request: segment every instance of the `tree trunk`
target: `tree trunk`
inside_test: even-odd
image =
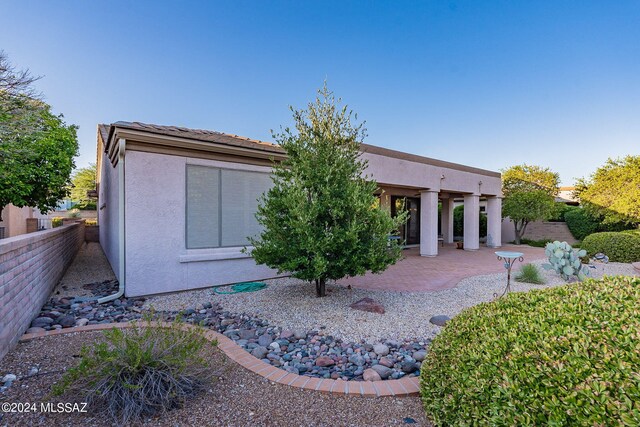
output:
[[[515,241],[514,239],[515,244],[519,245],[521,244],[521,240],[525,233],[528,222],[527,222],[523,220],[521,225],[519,229],[518,225],[518,221],[514,221],[515,235]]]
[[[316,290],[316,296],[319,297],[325,297],[326,295],[326,282],[324,278],[320,278],[322,279],[317,279],[315,280]]]

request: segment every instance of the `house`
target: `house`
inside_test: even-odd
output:
[[[287,155],[278,145],[220,132],[129,122],[117,122],[111,125],[98,125],[98,214],[101,244],[127,296],[152,294],[269,278],[276,275],[276,271],[255,263],[242,249],[248,244],[247,237],[261,231],[254,216],[257,206],[257,198],[271,186],[270,167]],[[455,198],[462,198],[465,206],[464,231],[464,248],[471,251],[479,249],[479,213],[480,199],[486,200],[488,223],[487,246],[501,246],[501,178],[499,173],[364,144],[361,156],[368,161],[367,173],[379,183],[380,208],[394,211],[402,200],[411,213],[403,232],[407,245],[417,245],[422,256],[438,256],[438,204],[442,204],[441,225],[444,243],[453,243],[453,204]]]

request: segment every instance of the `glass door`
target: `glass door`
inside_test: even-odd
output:
[[[401,236],[405,242],[406,245],[416,245],[420,243],[420,199],[413,197],[391,196],[391,212],[392,216],[396,216],[399,212],[408,211],[409,214],[407,222],[400,229]]]

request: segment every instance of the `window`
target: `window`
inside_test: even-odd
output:
[[[258,206],[258,198],[272,186],[270,175],[265,173],[222,169],[202,166],[187,165],[186,239],[186,245],[188,249],[243,246],[248,244],[247,236],[257,236],[262,230],[255,217]]]

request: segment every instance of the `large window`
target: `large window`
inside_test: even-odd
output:
[[[222,169],[202,166],[188,165],[187,170],[186,235],[186,245],[188,249],[243,246],[248,244],[247,236],[257,236],[262,229],[255,218],[259,197],[270,188],[272,184],[269,174],[265,173]]]

